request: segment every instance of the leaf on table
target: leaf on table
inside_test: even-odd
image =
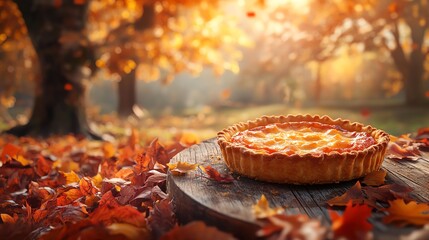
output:
[[[421,144],[417,142],[413,139],[408,136],[410,135],[403,135],[399,137],[391,137],[392,142],[389,142],[387,149],[386,156],[387,158],[397,160],[408,160],[415,161],[421,158],[421,152],[419,151],[419,147]]]
[[[16,157],[20,154],[22,150],[20,147],[10,143],[7,143],[3,148],[0,157],[1,162],[4,163],[11,160],[11,159]]]
[[[370,217],[372,209],[368,205],[364,204],[360,205],[354,205],[352,201],[349,201],[344,212],[341,217],[337,212],[330,210],[329,211],[332,223],[331,226],[335,239],[339,239],[342,237],[346,239],[367,239],[373,227],[368,221],[369,216]]]
[[[327,229],[322,225],[320,221],[315,219],[311,219],[306,215],[301,214],[295,215],[287,215],[281,214],[268,217],[267,222],[261,229],[256,232],[256,237],[268,237],[274,235],[274,238],[268,238],[271,239],[306,239],[321,240],[326,239]]]
[[[370,202],[375,202],[377,201],[387,203],[388,201],[400,198],[404,199],[408,201],[412,199],[411,198],[410,193],[414,190],[410,187],[405,185],[402,185],[395,183],[391,184],[389,184],[378,187],[364,186],[362,189],[365,194]]]
[[[209,179],[213,180],[220,183],[231,183],[235,180],[234,179],[231,175],[227,174],[222,174],[219,172],[214,168],[210,166],[202,167],[204,166],[199,166],[199,167],[203,172],[207,174]]]
[[[186,147],[189,147],[193,145],[201,142],[201,140],[199,136],[194,132],[186,131],[182,132],[176,137],[176,138],[180,144]]]
[[[257,204],[252,205],[252,211],[254,216],[258,219],[267,218],[267,217],[279,214],[282,214],[284,211],[285,210],[281,207],[271,208],[269,205],[269,203],[264,194],[262,194],[261,198],[255,203]]]
[[[381,169],[372,172],[365,176],[363,181],[361,182],[364,184],[370,186],[379,186],[384,184],[385,182],[385,178],[387,174],[387,173],[385,170]]]
[[[405,203],[404,199],[396,199],[388,202],[390,207],[383,209],[388,215],[383,218],[383,223],[391,223],[395,224],[399,226],[413,225],[417,225],[422,226],[429,223],[429,204],[425,203],[419,203],[412,201]]]
[[[174,175],[183,175],[197,168],[198,164],[194,164],[186,162],[182,162],[180,161],[176,163],[167,163],[167,165],[169,168],[170,172]]]
[[[207,226],[204,222],[200,221],[195,221],[183,226],[177,226],[167,233],[160,238],[162,240],[182,240],[195,239],[216,240],[220,239],[225,240],[231,240],[235,239],[230,233],[223,232],[218,229],[214,227]]]
[[[350,201],[354,204],[362,204],[365,202],[365,198],[363,194],[360,182],[358,180],[355,185],[348,190],[342,195],[341,196],[337,196],[328,200],[327,202],[329,206],[346,206]]]
[[[425,240],[429,239],[429,224],[427,224],[421,229],[412,231],[410,234],[403,236],[400,237],[400,240]]]

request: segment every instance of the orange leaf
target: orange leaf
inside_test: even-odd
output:
[[[331,228],[334,233],[335,239],[337,239],[341,237],[345,237],[345,239],[367,239],[366,237],[369,231],[374,227],[367,221],[371,214],[372,209],[365,204],[353,206],[353,201],[348,201],[347,205],[343,215],[341,217],[336,211],[329,210],[329,212],[332,222]]]
[[[74,4],[78,5],[82,5],[85,4],[86,0],[74,0]]]
[[[197,168],[198,164],[193,164],[186,162],[182,162],[180,161],[176,163],[168,163],[167,165],[169,168],[170,172],[174,175],[183,175]]]
[[[66,181],[66,184],[74,183],[75,182],[79,182],[80,180],[79,176],[73,171],[72,171],[68,173],[67,173],[60,171],[60,175],[61,174],[65,177]]]
[[[13,217],[8,214],[3,213],[1,214],[0,215],[1,219],[3,223],[7,223],[12,224],[16,222],[18,218],[17,214],[15,219],[14,217]]]
[[[121,178],[125,180],[132,180],[130,179],[134,176],[134,172],[132,168],[123,168],[121,169],[117,172],[116,172],[114,177],[117,178]]]
[[[374,171],[365,176],[364,180],[361,182],[369,186],[379,186],[384,184],[385,182],[385,178],[387,174],[387,173],[385,170],[381,169],[380,170]]]
[[[220,239],[231,240],[235,239],[231,234],[221,231],[214,227],[207,226],[204,222],[199,221],[195,221],[183,226],[174,228],[166,234],[159,239],[164,240],[178,240],[197,239],[216,240]]]
[[[210,177],[208,178],[221,183],[230,183],[234,181],[234,179],[231,175],[227,174],[222,174],[217,171],[217,170],[210,166],[202,167],[204,166],[199,166],[202,171],[206,173],[206,174]]]
[[[131,134],[128,141],[129,142],[129,146],[134,150],[136,146],[136,145],[139,141],[139,135],[138,130],[137,130],[133,128],[131,131]]]
[[[120,206],[112,207],[108,205],[104,205],[97,208],[94,212],[90,214],[90,220],[95,224],[100,223],[104,223],[105,225],[109,225],[113,223],[127,223],[133,225],[137,227],[144,227],[146,224],[145,214],[141,213],[136,209],[130,206]]]
[[[331,206],[346,206],[350,200],[354,204],[360,204],[364,203],[364,196],[362,191],[360,182],[358,181],[353,187],[346,191],[343,195],[335,197],[327,201],[328,205]]]
[[[108,142],[107,142],[103,144],[102,149],[103,153],[105,158],[110,158],[114,156],[116,151],[115,148],[115,147],[112,143]]]
[[[251,18],[256,16],[256,13],[253,11],[249,11],[246,13],[247,17]]]
[[[80,181],[79,183],[79,187],[82,194],[86,196],[92,196],[96,194],[99,190],[94,186],[94,184],[91,179],[87,177],[83,177]]]
[[[418,203],[414,201],[410,201],[409,203],[405,203],[404,199],[396,199],[392,201],[389,201],[389,207],[383,210],[389,214],[383,218],[383,222],[388,223],[394,223],[400,226],[404,226],[409,224],[416,225],[422,225],[429,224],[429,204],[425,203]]]
[[[258,219],[266,218],[273,215],[280,214],[284,212],[284,210],[282,207],[272,208],[270,207],[268,202],[264,194],[262,194],[261,198],[258,200],[256,204],[252,206],[252,210],[255,217]]]
[[[179,139],[180,144],[184,145],[184,146],[188,147],[195,144],[199,143],[201,140],[196,133],[187,131],[188,132],[182,132],[180,135],[180,141]]]
[[[21,152],[21,148],[17,146],[10,143],[7,143],[3,148],[0,158],[3,163],[5,163],[8,161],[12,158],[17,157],[20,152]]]
[[[40,155],[38,158],[35,169],[36,173],[41,177],[47,175],[52,169],[53,162],[45,159],[44,157]]]

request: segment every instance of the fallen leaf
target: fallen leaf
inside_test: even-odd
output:
[[[274,238],[268,238],[271,239],[306,239],[321,240],[326,239],[327,229],[322,225],[320,221],[315,219],[311,219],[306,215],[301,214],[295,215],[285,215],[281,214],[268,217],[267,222],[261,229],[256,232],[256,237],[268,237],[274,235]]]
[[[179,227],[177,226],[167,233],[160,238],[162,240],[184,240],[195,239],[216,240],[220,239],[225,240],[231,240],[236,239],[231,234],[221,231],[214,227],[207,226],[204,222],[200,221],[195,221],[183,226]]]
[[[209,179],[213,180],[220,183],[231,183],[235,180],[234,179],[231,175],[227,174],[222,174],[217,171],[217,170],[210,166],[202,167],[204,166],[199,166],[199,167],[203,172],[207,174]]]
[[[172,210],[172,205],[171,200],[165,199],[155,204],[153,209],[150,213],[148,220],[148,224],[154,235],[157,240],[166,233],[178,225],[174,214]]]
[[[381,169],[380,170],[374,171],[365,176],[363,181],[361,182],[369,186],[379,186],[384,184],[385,182],[385,178],[387,174],[387,173],[385,170]]]
[[[64,177],[66,181],[66,184],[76,183],[80,181],[80,177],[73,171],[72,171],[68,173],[67,173],[60,171],[60,175],[61,173]]]
[[[2,223],[6,223],[13,224],[17,221],[18,217],[18,215],[14,215],[17,217],[13,217],[8,214],[2,213],[1,215],[0,213],[0,217],[2,221]]]
[[[111,235],[121,235],[125,236],[128,240],[139,240],[150,239],[150,232],[145,228],[136,227],[136,226],[130,224],[120,223],[114,223],[110,225],[106,227],[106,228]]]
[[[375,187],[367,186],[363,187],[362,189],[366,196],[369,201],[370,202],[374,202],[378,201],[381,202],[386,203],[391,200],[393,200],[397,198],[401,198],[407,200],[411,200],[410,194],[413,190],[411,187],[394,183],[392,184],[384,185],[379,187]]]
[[[407,203],[402,199],[396,199],[388,202],[390,207],[383,209],[388,215],[383,218],[383,223],[393,223],[399,226],[405,226],[410,224],[413,225],[418,225],[423,226],[421,225],[429,224],[429,204],[425,203],[418,203],[414,201],[411,201]]]
[[[174,175],[183,175],[197,168],[198,164],[193,164],[191,163],[178,161],[177,163],[167,163],[167,165],[169,168],[170,172]]]
[[[394,138],[394,141],[389,142],[387,149],[386,156],[387,158],[397,160],[408,160],[415,161],[421,158],[421,153],[419,150],[419,148],[421,144],[410,138],[409,135],[403,135],[397,138]]]
[[[13,158],[18,156],[18,155],[22,150],[21,148],[17,146],[10,143],[8,143],[3,147],[2,152],[0,156],[2,163],[5,163]]]
[[[104,225],[109,225],[113,223],[125,223],[133,225],[137,227],[144,227],[146,224],[145,214],[142,213],[133,207],[129,206],[113,206],[105,204],[97,208],[95,211],[90,214],[89,218],[94,224],[101,223],[106,224]]]
[[[111,143],[109,142],[105,142],[102,147],[102,150],[105,158],[110,158],[114,156],[116,152],[115,146]]]
[[[363,194],[360,182],[358,180],[355,185],[345,192],[343,195],[332,198],[329,200],[327,202],[329,206],[347,206],[347,205],[350,201],[354,204],[362,204],[365,202],[365,198]]]
[[[267,218],[267,217],[279,214],[281,214],[285,211],[284,210],[282,207],[272,208],[269,205],[269,203],[266,198],[264,194],[262,194],[261,198],[257,201],[255,205],[252,205],[252,211],[254,216],[258,219]]]
[[[332,223],[331,227],[334,234],[334,239],[340,239],[342,236],[346,239],[363,239],[361,240],[368,239],[369,232],[374,227],[368,222],[368,218],[370,217],[372,209],[365,204],[359,205],[354,205],[352,201],[349,201],[344,212],[341,217],[336,211],[328,210],[331,218]]]

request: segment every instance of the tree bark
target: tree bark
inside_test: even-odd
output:
[[[126,74],[123,75],[121,79],[118,83],[119,101],[117,110],[119,117],[123,117],[122,118],[134,115],[134,109],[133,109],[136,104],[136,71],[134,68],[130,73]]]
[[[70,40],[70,35],[82,37],[87,19],[88,3],[82,4],[76,4],[70,0],[63,0],[60,6],[55,6],[51,1],[25,0],[15,0],[21,12],[39,60],[41,77],[36,85],[35,98],[32,114],[29,121],[26,125],[14,127],[6,132],[19,136],[25,135],[46,137],[52,135],[75,134],[95,138],[99,138],[90,128],[86,119],[85,104],[85,83],[81,71],[91,53],[89,46],[80,40]]]

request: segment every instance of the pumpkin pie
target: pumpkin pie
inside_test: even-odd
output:
[[[279,183],[302,184],[315,184],[330,183],[350,180],[361,177],[380,168],[383,161],[389,139],[388,134],[371,126],[365,126],[359,123],[353,123],[347,120],[339,119],[334,120],[327,116],[293,115],[286,116],[264,116],[253,121],[242,122],[229,127],[218,133],[218,142],[224,159],[230,170],[245,176],[259,180]]]

